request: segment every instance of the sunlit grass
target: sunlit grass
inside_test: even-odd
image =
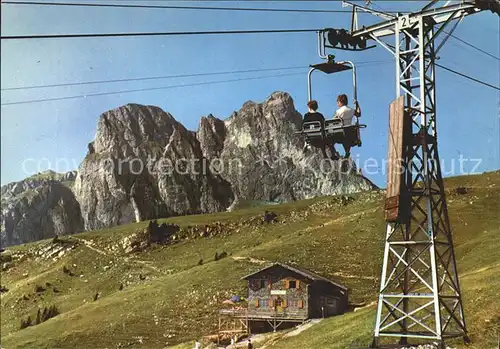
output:
[[[382,209],[383,193],[372,192],[353,195],[354,201],[345,205],[339,204],[332,198],[320,198],[275,206],[253,207],[233,212],[170,218],[162,220],[183,226],[211,224],[218,221],[233,224],[225,237],[191,239],[165,248],[155,247],[135,255],[125,255],[119,247],[123,238],[143,229],[147,221],[94,232],[89,232],[65,238],[76,243],[75,248],[56,260],[37,257],[34,252],[51,245],[51,240],[10,248],[14,254],[25,255],[7,272],[2,272],[1,283],[10,290],[1,296],[1,321],[2,347],[11,348],[162,348],[180,344],[176,349],[193,348],[195,339],[215,332],[217,325],[217,311],[222,301],[234,294],[246,295],[246,284],[240,277],[263,266],[249,259],[295,263],[346,285],[350,290],[351,302],[372,302],[377,294],[385,228]],[[469,348],[488,349],[495,343],[494,326],[500,325],[500,238],[500,173],[489,173],[479,176],[454,178],[447,180],[449,208],[467,320],[473,342]],[[296,336],[278,342],[271,348],[347,348],[352,344],[369,344],[374,323],[374,307],[367,307],[361,311],[327,319]],[[20,321],[28,316],[35,317],[38,308],[56,304],[62,314],[38,325],[19,330]],[[238,224],[263,214],[264,209],[271,209],[287,219],[283,223],[267,225]],[[455,195],[454,188],[464,186],[473,188],[465,195]],[[214,260],[215,252],[227,252],[230,256],[219,261]],[[33,292],[37,284],[47,289],[38,295]],[[75,274],[70,277],[61,270],[66,266]],[[84,245],[84,241],[90,242],[96,251]]]

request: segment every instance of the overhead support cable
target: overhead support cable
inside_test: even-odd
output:
[[[480,80],[467,75],[459,72],[450,68],[443,66],[437,63],[433,63],[437,66],[445,70],[475,82],[489,87],[498,90],[500,90],[500,87],[495,86],[488,83],[486,83]]]
[[[252,77],[234,79],[214,81],[185,84],[167,86],[118,91],[111,92],[93,93],[81,95],[40,99],[22,101],[2,103],[2,106],[10,105],[27,104],[41,102],[63,100],[101,96],[128,93],[149,91],[170,89],[177,88],[197,86],[241,81],[250,80],[256,80],[268,78],[299,75],[304,74],[301,72],[296,73],[276,74],[275,75]],[[495,89],[500,90],[500,88],[483,82],[479,80],[436,63],[435,65],[463,77]],[[367,62],[367,66],[377,64],[376,62]],[[379,64],[390,63],[388,62],[380,62]]]
[[[264,12],[286,12],[309,13],[351,13],[351,10],[340,10],[318,9],[291,9],[269,8],[251,8],[202,6],[167,5],[150,5],[128,4],[100,3],[86,3],[56,2],[24,1],[2,1],[2,4],[11,5],[25,5],[48,6],[84,7],[96,7],[119,8],[131,8],[154,9],[166,9],[189,10],[207,10],[230,11],[241,11]]]
[[[44,88],[62,87],[73,86],[78,86],[109,83],[126,82],[141,81],[156,80],[169,79],[182,78],[197,77],[217,75],[232,74],[246,73],[259,72],[283,70],[304,69],[308,66],[298,66],[296,67],[273,68],[265,69],[244,70],[238,71],[214,72],[206,73],[184,74],[179,75],[161,76],[143,77],[133,78],[129,78],[106,80],[102,80],[79,82],[62,83],[56,84],[41,85],[27,86],[4,88],[0,89],[3,91],[24,90]]]
[[[115,91],[111,92],[91,93],[82,95],[78,95],[62,97],[58,97],[41,99],[13,102],[1,103],[2,106],[10,105],[27,104],[41,102],[64,100],[101,96],[120,94],[127,93],[161,90],[171,89],[176,88],[198,86],[223,83],[243,81],[250,80],[258,80],[268,78],[287,76],[299,75],[303,75],[305,73],[302,72],[298,73],[292,73],[280,74],[265,76],[252,77],[224,80],[204,82],[193,83],[167,86],[146,88],[129,90]]]
[[[21,35],[1,36],[1,40],[11,40],[34,39],[43,39],[66,38],[85,38],[108,37],[123,37],[146,36],[167,36],[190,35],[213,35],[248,34],[273,33],[296,33],[317,32],[322,29],[272,29],[270,30],[240,30],[218,31],[196,31],[174,32],[147,32],[125,33],[100,33],[78,34],[52,34],[30,35]]]
[[[41,102],[64,100],[83,98],[128,93],[149,91],[170,89],[177,88],[198,86],[205,85],[216,84],[249,80],[255,80],[278,77],[299,75],[303,75],[305,72],[299,72],[295,73],[291,73],[279,74],[264,76],[250,77],[234,79],[214,81],[202,82],[167,86],[146,88],[138,89],[117,91],[111,92],[93,93],[63,97],[59,97],[39,99],[22,101],[2,103],[2,106],[10,105],[27,104]],[[370,66],[380,64],[390,63],[393,61],[375,61],[373,62],[366,62],[366,66]],[[305,69],[310,67],[302,67]],[[361,65],[360,69],[364,67]]]
[[[456,36],[452,34],[449,34],[451,37],[464,44],[486,55],[500,61],[500,57],[498,57],[476,46]],[[447,33],[446,31],[443,32]]]
[[[119,0],[122,2],[132,2],[136,1],[151,2],[166,2],[164,3],[173,2],[196,2],[200,3],[221,2],[232,2],[239,3],[246,2],[250,3],[255,2],[266,2],[283,3],[306,2],[317,2],[340,3],[345,0]],[[377,0],[378,3],[384,2],[387,3],[408,3],[423,2],[427,2],[430,0]],[[451,2],[459,2],[463,0],[451,0]],[[100,0],[105,1],[107,0]]]
[[[199,73],[176,75],[129,78],[102,80],[75,82],[41,85],[23,86],[2,88],[1,91],[7,91],[24,90],[44,88],[64,87],[73,86],[79,86],[96,84],[113,83],[123,82],[144,81],[168,79],[183,78],[231,74],[249,73],[270,71],[287,70],[304,69],[310,67],[307,65],[302,65],[302,66],[256,69],[233,71],[214,72],[204,73]],[[393,62],[390,60],[381,60],[377,61],[372,61],[356,62],[359,66]]]

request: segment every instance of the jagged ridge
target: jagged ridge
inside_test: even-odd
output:
[[[300,127],[302,116],[295,109],[291,96],[283,92],[274,92],[264,103],[247,102],[225,121],[211,115],[201,118],[198,132],[189,131],[170,114],[157,107],[129,104],[103,113],[99,119],[95,140],[88,144],[88,152],[81,164],[74,180],[73,193],[69,191],[65,197],[70,203],[72,214],[78,212],[81,217],[68,216],[70,222],[59,228],[42,227],[48,231],[27,234],[26,238],[4,239],[8,244],[28,241],[82,229],[91,230],[156,218],[188,214],[222,211],[237,206],[240,201],[284,202],[325,195],[344,194],[373,189],[373,184],[354,171],[341,174],[339,162],[324,167],[318,150],[305,155],[302,151],[303,140],[293,132]],[[35,187],[53,186],[66,179],[53,173],[36,183]],[[19,220],[10,220],[2,213],[2,236],[7,236],[7,225],[19,226]],[[2,186],[2,193],[17,193],[16,185]],[[16,206],[20,215],[33,204]],[[54,207],[52,203],[40,208],[41,215]],[[2,212],[6,206],[2,200]]]

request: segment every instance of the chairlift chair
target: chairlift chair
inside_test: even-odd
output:
[[[359,117],[355,116],[356,120],[355,124],[351,125],[343,125],[342,120],[337,119],[325,120],[324,125],[317,121],[303,123],[302,129],[295,133],[306,136],[306,142],[316,147],[320,147],[324,145],[341,144],[347,144],[351,146],[361,146],[360,129],[367,126],[359,123]],[[332,74],[348,70],[352,70],[353,74],[353,92],[354,102],[357,98],[356,69],[354,64],[350,61],[335,62],[332,56],[326,56],[328,62],[318,63],[320,64],[310,65],[311,68],[308,73],[308,101],[312,100],[312,73],[317,70],[327,74]]]

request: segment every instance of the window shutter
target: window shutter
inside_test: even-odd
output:
[[[285,289],[289,289],[289,280],[285,280]]]
[[[296,282],[296,288],[299,289],[300,287],[300,282],[298,279]]]
[[[298,302],[298,306],[299,308],[303,308],[304,307],[304,303],[303,300],[299,300]]]
[[[282,302],[282,307],[285,308],[287,307],[287,301],[285,298]]]
[[[258,308],[259,308],[260,303],[259,305],[259,299],[255,299],[255,307]]]

